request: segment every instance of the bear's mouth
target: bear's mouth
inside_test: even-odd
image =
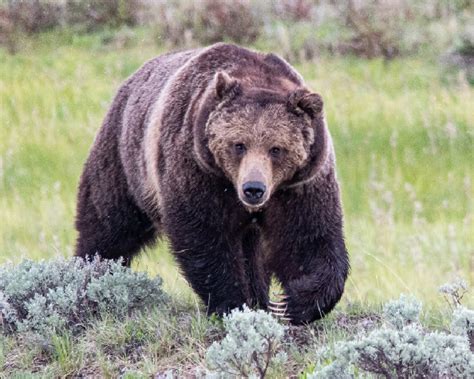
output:
[[[267,202],[269,197],[265,195],[265,199],[261,198],[263,199],[256,201],[250,201],[244,197],[244,195],[239,193],[239,199],[249,213],[257,212],[263,209],[264,206]]]

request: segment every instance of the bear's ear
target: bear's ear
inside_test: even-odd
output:
[[[220,71],[216,73],[214,80],[216,95],[217,99],[223,99],[227,95],[231,94],[237,90],[238,85],[238,81],[232,78],[224,71]]]
[[[289,110],[297,114],[307,113],[312,119],[318,116],[323,112],[323,101],[320,95],[316,93],[312,93],[304,89],[298,89],[290,94],[288,100],[288,104]]]

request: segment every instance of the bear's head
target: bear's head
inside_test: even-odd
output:
[[[233,78],[224,72],[218,72],[213,81],[215,101],[213,110],[209,112],[205,129],[205,138],[209,162],[208,166],[216,167],[232,182],[240,200],[249,211],[256,211],[262,208],[276,190],[295,181],[303,181],[311,175],[312,170],[309,166],[314,166],[323,148],[324,127],[323,104],[321,97],[317,94],[301,88],[285,91],[251,87],[242,80]]]

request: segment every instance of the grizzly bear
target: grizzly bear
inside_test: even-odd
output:
[[[121,86],[95,140],[80,181],[76,225],[78,232],[76,255],[82,257],[98,256],[113,259],[122,258],[127,264],[143,247],[166,235],[179,266],[187,280],[212,313],[222,314],[244,304],[270,310],[295,324],[310,322],[326,315],[341,298],[349,268],[348,257],[343,237],[343,222],[332,141],[325,121],[322,98],[308,89],[295,69],[277,55],[260,53],[229,44],[218,43],[209,47],[162,55],[146,63]],[[285,293],[277,303],[269,302],[269,285],[273,274],[281,284]]]

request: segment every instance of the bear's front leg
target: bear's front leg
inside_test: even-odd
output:
[[[315,254],[314,257],[298,260],[299,266],[291,264],[286,267],[280,267],[275,270],[276,274],[283,286],[286,295],[279,307],[285,309],[284,316],[294,324],[308,323],[323,317],[330,312],[341,298],[348,270],[348,264],[344,247],[336,242],[323,237],[311,240],[307,246],[299,245],[299,252],[294,252],[293,256],[304,251],[308,254]],[[290,274],[290,270],[297,274]]]
[[[209,207],[210,202],[199,197],[205,195],[201,193],[192,199],[181,197],[177,193],[170,204],[179,204],[179,206],[165,207],[163,220],[165,229],[171,243],[173,252],[183,274],[194,290],[208,307],[208,314],[216,313],[221,315],[246,303],[250,305],[252,303],[249,285],[245,272],[245,263],[242,256],[240,246],[233,233],[229,232],[230,226],[227,219],[223,218],[223,211],[221,207]]]
[[[280,315],[284,314],[294,324],[308,323],[321,318],[330,312],[341,298],[349,269],[348,255],[344,244],[342,228],[342,217],[338,199],[332,196],[321,197],[316,191],[305,191],[301,193],[287,194],[282,207],[276,207],[268,219],[272,221],[268,226],[272,234],[267,234],[267,240],[271,241],[271,268],[281,283],[285,292],[285,296],[278,306]],[[277,217],[281,211],[286,217]]]

